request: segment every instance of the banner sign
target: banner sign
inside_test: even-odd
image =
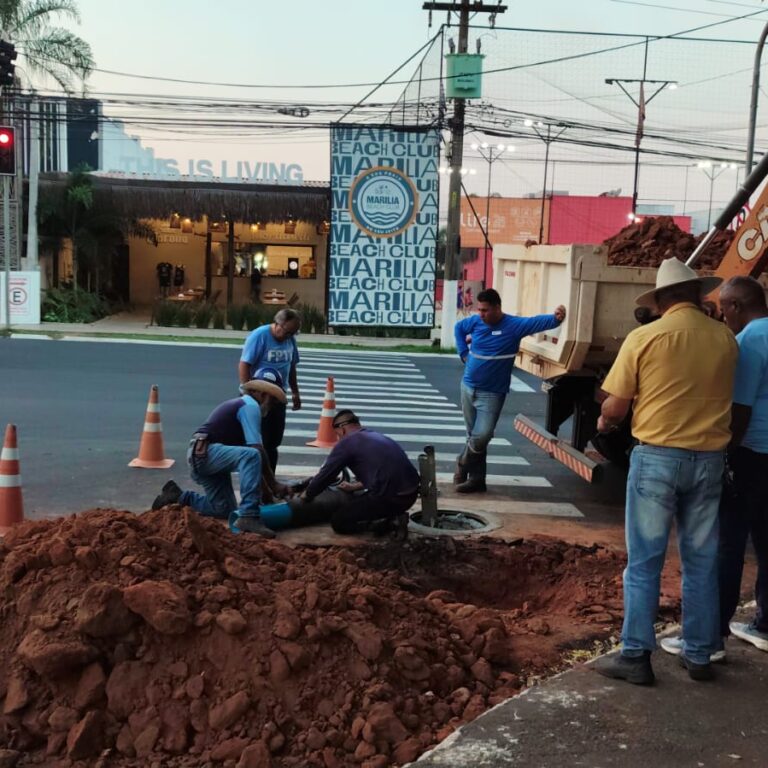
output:
[[[437,130],[420,131],[376,126],[334,125],[331,136],[331,175],[332,209],[328,272],[329,280],[328,325],[371,325],[417,327],[431,327],[434,323],[435,250],[438,225],[438,180],[439,146]]]
[[[6,275],[4,271],[0,271],[0,324],[4,324],[6,316],[5,301],[10,298],[10,320],[12,325],[29,324],[36,325],[40,323],[41,306],[40,299],[40,271],[10,271],[9,289],[6,289],[5,281]]]

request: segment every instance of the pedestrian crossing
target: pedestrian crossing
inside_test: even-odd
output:
[[[456,456],[462,449],[466,434],[460,407],[435,387],[419,367],[419,357],[386,352],[359,354],[344,350],[302,349],[298,375],[302,396],[302,409],[296,412],[288,410],[285,434],[280,450],[279,476],[302,477],[311,475],[320,465],[329,451],[305,445],[315,438],[328,376],[334,376],[336,409],[351,408],[359,415],[364,425],[388,435],[402,445],[414,464],[426,445],[435,446],[438,481],[451,481]],[[529,462],[517,453],[507,438],[494,437],[488,459],[488,480],[491,485],[513,487],[551,487],[550,482],[544,477],[527,474]],[[525,382],[515,378],[512,383],[511,392],[534,392]],[[450,382],[450,387],[458,391],[458,380]]]

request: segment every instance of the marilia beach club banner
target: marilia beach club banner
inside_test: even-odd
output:
[[[332,128],[331,174],[332,208],[330,248],[328,320],[330,325],[373,325],[414,327],[434,325],[435,250],[438,224],[438,179],[439,147],[437,131],[339,124]]]

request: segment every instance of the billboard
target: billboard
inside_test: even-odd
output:
[[[462,196],[461,205],[461,248],[485,248],[486,244],[482,229],[486,227],[486,212],[490,221],[488,236],[491,246],[502,244],[523,244],[530,239],[538,242],[541,221],[542,203],[540,198],[515,198],[493,197],[489,198],[473,196],[470,200]],[[547,242],[549,218],[549,199],[544,202],[544,237],[543,242]]]
[[[414,327],[431,327],[434,323],[435,250],[438,224],[438,182],[439,144],[437,130],[400,129],[391,127],[335,124],[331,133],[331,183],[332,205],[328,271],[328,325],[372,325]]]

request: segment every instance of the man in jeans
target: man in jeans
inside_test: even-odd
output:
[[[262,473],[269,488],[277,495],[284,495],[289,490],[275,481],[264,452],[261,434],[262,417],[275,403],[285,403],[286,397],[280,385],[280,377],[274,369],[265,368],[257,371],[253,379],[242,385],[243,395],[218,405],[191,439],[187,456],[192,480],[200,484],[205,490],[205,495],[190,490],[184,491],[172,480],[166,483],[151,507],[157,509],[170,504],[188,506],[205,516],[227,519],[232,533],[250,532],[273,539],[274,533],[260,522]],[[239,506],[232,487],[231,474],[234,470],[239,472],[241,500]]]
[[[487,447],[493,436],[510,384],[514,361],[522,339],[526,336],[558,327],[565,320],[566,308],[558,305],[553,314],[530,317],[519,317],[505,314],[502,310],[500,294],[492,288],[477,294],[477,314],[457,322],[454,331],[457,350],[465,369],[461,384],[461,403],[468,436],[464,450],[458,458],[454,481],[458,493],[486,492]],[[466,341],[471,336],[471,347]]]
[[[720,306],[727,324],[736,335],[739,352],[734,389],[731,426],[733,434],[728,451],[728,473],[720,508],[719,580],[720,592],[720,626],[721,646],[710,660],[717,661],[726,658],[722,639],[732,634],[768,652],[768,308],[762,285],[755,278],[739,276],[726,281],[720,292]],[[748,537],[752,539],[758,566],[755,588],[756,612],[753,621],[749,623],[731,621],[740,601],[742,575]],[[672,637],[661,640],[662,648],[670,653],[680,653],[681,639]]]
[[[638,305],[656,308],[661,316],[656,322],[634,329],[627,337],[612,368],[601,387],[609,395],[603,403],[597,429],[604,433],[616,429],[632,406],[632,433],[640,444],[632,451],[626,495],[626,540],[628,560],[624,575],[624,616],[621,654],[602,658],[595,667],[601,674],[640,685],[655,682],[650,657],[656,646],[654,626],[658,611],[660,580],[672,524],[676,522],[682,567],[683,639],[680,661],[694,680],[711,679],[710,654],[715,650],[719,637],[718,584],[717,572],[718,514],[724,464],[724,450],[729,441],[731,401],[738,348],[731,332],[722,324],[706,316],[700,307],[702,298],[721,283],[721,278],[704,278],[675,258],[665,260],[657,271],[656,288],[637,298]]]

